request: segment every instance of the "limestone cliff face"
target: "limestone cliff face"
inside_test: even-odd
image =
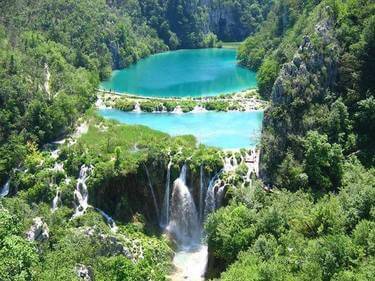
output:
[[[291,61],[283,65],[274,84],[271,96],[272,105],[265,114],[262,147],[263,145],[262,156],[261,175],[273,182],[272,176],[282,161],[286,151],[291,148],[298,159],[301,152],[299,148],[298,138],[302,136],[310,129],[314,129],[314,125],[307,126],[304,122],[304,116],[313,109],[314,104],[322,104],[333,89],[337,78],[338,64],[338,60],[337,56],[339,47],[335,36],[334,27],[334,23],[331,17],[332,12],[330,8],[326,7],[317,18],[321,19],[316,24],[312,32],[304,36]]]
[[[123,175],[114,176],[103,180],[98,187],[91,191],[90,196],[90,200],[91,204],[111,214],[115,220],[126,222],[131,221],[136,214],[142,214],[148,223],[157,225],[159,221],[158,215],[160,215],[163,204],[167,178],[167,168],[169,160],[167,159],[150,160],[139,166],[136,172]],[[189,167],[187,173],[187,185],[194,199],[196,207],[199,208],[200,172],[200,167]],[[170,192],[172,193],[173,187],[173,183],[179,176],[181,167],[185,163],[174,163],[171,168],[170,179]],[[153,188],[158,209],[156,212],[154,201],[150,189],[150,182]],[[205,173],[205,182],[208,183],[210,175]],[[221,167],[209,167],[216,172]]]
[[[258,24],[264,20],[269,11],[269,1],[237,1],[215,0],[202,0],[202,5],[206,8],[208,15],[208,24],[209,30],[217,35],[220,40],[227,41],[241,41],[256,31]]]

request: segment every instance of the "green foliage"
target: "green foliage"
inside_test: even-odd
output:
[[[328,141],[326,135],[319,135],[319,133],[312,131],[307,134],[305,145],[305,157],[306,159],[305,170],[311,185],[315,188],[321,188],[325,190],[333,189],[331,187],[338,187],[340,184],[343,172],[343,161],[344,159],[340,145],[335,144],[331,145]]]
[[[210,217],[206,225],[207,237],[211,254],[215,259],[217,265],[221,264],[224,271],[221,276],[221,280],[366,280],[373,278],[374,217],[370,210],[375,206],[373,190],[373,170],[367,171],[356,160],[345,165],[342,186],[339,193],[328,195],[315,199],[307,192],[300,191],[293,193],[283,190],[276,190],[272,193],[266,194],[258,188],[235,190],[229,206],[219,210]],[[252,233],[244,240],[237,233]],[[353,214],[360,215],[354,220]],[[247,205],[237,205],[244,201]]]
[[[270,98],[270,94],[272,90],[273,84],[277,77],[279,70],[279,66],[277,62],[271,58],[267,58],[263,63],[259,69],[257,73],[257,78],[259,93],[264,99],[268,99]]]
[[[0,279],[6,281],[16,280],[22,281],[33,280],[35,267],[38,263],[38,256],[34,247],[27,241],[23,238],[18,236],[10,235],[2,240],[0,251]]]

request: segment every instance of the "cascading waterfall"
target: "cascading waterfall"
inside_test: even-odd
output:
[[[164,196],[162,212],[160,224],[161,227],[165,227],[167,226],[169,222],[170,196],[170,178],[172,162],[171,160],[168,164],[167,169],[166,181],[165,192]]]
[[[115,222],[112,218],[111,216],[110,216],[106,213],[100,209],[99,208],[95,208],[105,219],[107,223],[113,232],[117,232],[118,228]]]
[[[78,203],[74,214],[72,218],[74,218],[83,215],[89,205],[88,204],[88,191],[86,183],[89,177],[88,173],[91,171],[91,167],[85,166],[87,165],[82,165],[80,170],[79,177],[77,181],[76,189],[74,192],[74,197],[77,203]]]
[[[9,179],[2,188],[0,192],[0,198],[2,198],[8,195],[10,190],[10,179]]]
[[[190,192],[186,184],[186,180],[187,168],[186,164],[182,167],[179,178],[174,181],[173,187],[171,207],[171,219],[167,229],[175,238],[181,248],[191,248],[196,246],[200,244],[201,233],[201,229],[198,218],[198,215],[194,201]]]
[[[53,212],[57,210],[58,208],[58,204],[60,200],[60,191],[58,188],[56,191],[56,194],[52,202],[52,206],[51,211]]]
[[[217,185],[219,182],[219,177],[222,171],[221,171],[215,175],[210,181],[208,186],[206,195],[205,202],[204,216],[205,218],[216,209],[216,189]]]
[[[137,113],[141,113],[142,111],[141,107],[139,103],[140,102],[137,102],[134,107],[134,110],[133,111]]]
[[[149,173],[149,172],[146,165],[144,165],[146,174],[148,181],[148,183],[153,200],[156,214],[158,221],[159,219],[159,210],[158,205],[155,194],[151,181],[151,179]]]
[[[219,187],[216,194],[215,209],[217,209],[221,207],[222,203],[225,193],[225,185],[223,185]]]

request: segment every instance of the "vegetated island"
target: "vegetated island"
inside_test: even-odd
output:
[[[245,111],[264,110],[267,108],[268,102],[260,98],[256,89],[251,89],[229,94],[224,94],[217,96],[182,98],[163,98],[145,97],[134,95],[102,90],[98,90],[98,99],[95,105],[99,108],[113,108],[127,112],[131,111],[142,112],[164,112],[183,113],[192,112],[215,111]]]

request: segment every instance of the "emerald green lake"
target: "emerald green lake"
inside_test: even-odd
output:
[[[200,49],[198,50],[185,50],[173,51],[157,54],[144,59],[126,69],[114,71],[109,79],[101,83],[100,88],[105,90],[109,90],[122,93],[128,93],[142,96],[157,97],[187,97],[210,96],[222,94],[226,94],[256,87],[256,73],[242,67],[237,64],[236,57],[237,51],[232,49]]]

